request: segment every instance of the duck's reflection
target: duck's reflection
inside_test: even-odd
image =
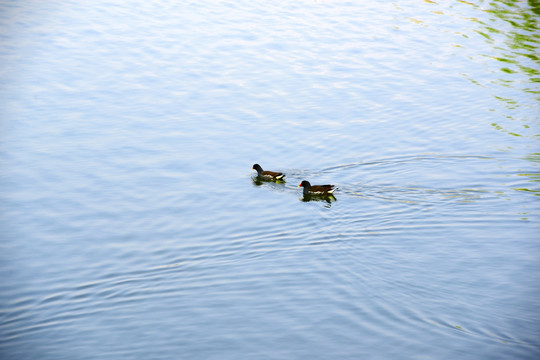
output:
[[[332,203],[337,201],[336,197],[332,194],[322,195],[318,195],[306,194],[308,195],[303,195],[300,199],[301,201],[306,202],[315,201],[326,202],[325,207],[329,207],[333,204]]]
[[[263,178],[257,176],[251,178],[253,184],[257,186],[261,186],[261,185],[270,183],[277,184],[285,184],[285,181],[283,180],[274,180]]]

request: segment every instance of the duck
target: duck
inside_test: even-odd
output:
[[[268,171],[263,170],[261,166],[258,164],[253,164],[252,169],[257,171],[258,175],[258,177],[267,180],[283,180],[284,176],[286,175],[280,172]]]
[[[299,187],[303,187],[303,194],[306,195],[332,195],[332,194],[337,188],[333,185],[311,185],[309,181],[305,180],[304,180],[297,186]]]

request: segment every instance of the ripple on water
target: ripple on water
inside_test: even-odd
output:
[[[407,2],[297,2],[290,4],[251,1],[199,3],[143,1],[134,6],[101,2],[11,2],[2,2],[2,71],[3,119],[0,200],[3,217],[0,271],[0,352],[6,357],[21,359],[102,358],[170,359],[175,358],[330,358],[532,358],[538,353],[537,234],[538,207],[533,187],[536,182],[534,90],[534,22],[526,2]],[[298,185],[304,178],[315,184],[335,184],[339,188],[333,201],[304,201]],[[249,169],[254,162],[288,173],[285,184],[255,182]]]

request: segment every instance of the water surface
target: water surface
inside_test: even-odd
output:
[[[277,4],[259,1],[172,2],[159,0],[130,2],[4,1],[0,6],[0,128],[0,201],[2,234],[0,248],[0,354],[7,359],[332,359],[535,359],[540,356],[539,167],[539,10],[533,1],[386,2],[304,1]],[[304,178],[315,184],[336,183],[335,200],[304,201],[297,186]],[[251,165],[286,172],[286,183],[256,182]]]

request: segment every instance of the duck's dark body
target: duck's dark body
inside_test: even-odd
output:
[[[261,166],[258,164],[254,164],[252,168],[253,169],[257,171],[258,175],[258,177],[263,179],[270,180],[283,180],[284,176],[286,175],[280,172],[267,171],[263,170]]]
[[[331,195],[336,189],[335,185],[311,185],[308,181],[304,180],[298,187],[303,187],[303,194],[306,195]]]

